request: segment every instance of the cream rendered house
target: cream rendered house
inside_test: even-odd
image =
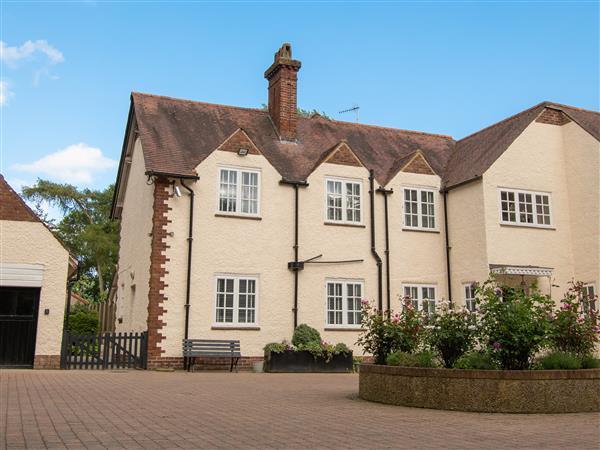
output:
[[[121,222],[121,245],[118,273],[118,331],[148,331],[149,366],[182,366],[181,347],[182,338],[240,339],[245,363],[261,357],[264,344],[290,337],[296,324],[306,323],[318,329],[326,340],[354,345],[360,331],[359,314],[361,298],[372,298],[381,309],[399,309],[401,296],[410,295],[419,308],[427,310],[443,299],[469,305],[470,286],[495,271],[515,283],[538,281],[542,288],[559,296],[573,277],[587,282],[592,290],[599,282],[600,114],[546,102],[458,142],[447,136],[335,121],[318,115],[298,116],[296,105],[297,75],[301,62],[292,59],[290,44],[283,44],[265,75],[270,85],[268,110],[241,108],[133,93],[112,212]]]
[[[59,368],[68,278],[76,273],[77,263],[68,251],[0,175],[0,367],[21,368]]]

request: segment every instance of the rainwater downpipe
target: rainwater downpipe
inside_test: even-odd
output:
[[[371,228],[371,253],[376,262],[378,274],[378,310],[383,314],[383,302],[382,279],[382,260],[376,250],[375,239],[375,200],[374,177],[374,172],[371,168],[369,172],[369,182],[370,190],[369,190],[371,210],[370,222]]]
[[[452,296],[451,269],[450,258],[450,252],[451,248],[449,242],[449,236],[448,231],[449,227],[448,225],[447,202],[447,197],[448,191],[444,189],[443,193],[444,205],[444,218],[445,236],[446,258],[447,284],[448,299],[450,307],[453,307]]]
[[[195,194],[192,188],[184,183],[183,179],[180,179],[181,186],[189,192],[190,198],[190,203],[188,235],[187,239],[188,243],[187,272],[186,285],[185,316],[184,339],[188,339],[189,335],[189,315],[190,305],[191,283],[191,270],[192,258],[193,236],[193,218]],[[187,357],[184,361],[184,369],[187,370],[189,362]]]
[[[385,248],[384,255],[385,253],[386,276],[386,301],[387,303],[386,308],[388,316],[391,314],[391,296],[390,273],[390,252],[389,229],[388,197],[388,194],[393,194],[393,189],[386,189],[380,186],[376,191],[382,194],[384,198],[385,232]]]

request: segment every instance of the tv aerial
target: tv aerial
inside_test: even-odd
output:
[[[359,120],[359,112],[360,106],[359,106],[356,104],[355,103],[352,107],[338,112],[338,114],[350,113],[354,112],[355,114],[355,120],[358,124]]]

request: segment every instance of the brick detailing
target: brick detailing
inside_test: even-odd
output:
[[[60,369],[60,355],[34,355],[34,369]]]
[[[541,114],[537,117],[536,122],[541,123],[562,126],[572,121],[562,111],[554,109],[549,108],[545,108]]]
[[[279,51],[275,53],[274,63],[267,70],[264,75],[269,82],[268,108],[269,114],[282,140],[289,141],[295,141],[297,137],[297,73],[301,66],[301,62],[292,59],[291,44],[284,44]]]
[[[165,254],[168,247],[166,243],[167,224],[171,222],[167,219],[169,209],[167,205],[169,194],[169,184],[166,178],[159,177],[154,180],[154,193],[151,248],[148,309],[147,323],[148,329],[148,359],[152,360],[160,357],[164,350],[160,349],[160,344],[163,339],[162,330],[166,324],[162,316],[166,313],[165,304],[167,298],[164,292],[165,286],[164,278],[167,273],[166,266],[168,259]]]
[[[354,166],[362,166],[362,164],[346,143],[341,143],[334,150],[327,158],[325,162],[334,164]]]
[[[0,175],[0,220],[21,221],[39,222],[39,218],[35,214],[25,203],[21,197],[11,188],[2,175]]]
[[[229,370],[231,361],[229,358],[196,358],[194,370],[197,371],[224,370]],[[183,357],[160,357],[156,358],[148,359],[148,369],[170,368],[179,370],[183,370]],[[250,356],[240,358],[237,368],[241,371],[251,371],[255,362],[265,361],[263,356]]]
[[[403,172],[407,172],[420,174],[424,174],[435,175],[435,173],[427,162],[422,154],[419,152],[400,170]]]
[[[237,130],[220,145],[217,150],[232,152],[237,153],[241,148],[248,149],[248,154],[255,155],[260,155],[261,153],[245,132],[241,128]]]

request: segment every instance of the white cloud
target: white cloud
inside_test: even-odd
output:
[[[15,170],[25,172],[34,173],[39,176],[73,184],[91,184],[97,174],[116,167],[117,162],[104,156],[99,148],[95,148],[83,143],[77,143],[69,146],[63,149],[45,156],[38,160],[28,164],[16,164],[11,167]]]
[[[64,56],[61,51],[51,45],[45,40],[38,40],[34,41],[28,40],[20,46],[9,46],[4,42],[0,40],[0,60],[4,62],[11,67],[16,67],[20,61],[31,58],[37,53],[45,54],[51,64],[56,64],[64,61]]]
[[[0,80],[0,106],[4,106],[8,103],[9,99],[15,95],[10,89],[10,85],[8,81],[2,80]]]

